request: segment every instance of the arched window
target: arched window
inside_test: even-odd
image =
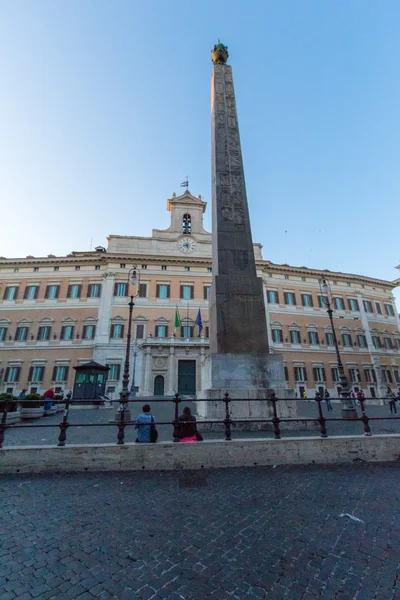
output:
[[[190,214],[185,214],[183,215],[182,224],[182,233],[189,234],[191,233],[191,218]]]

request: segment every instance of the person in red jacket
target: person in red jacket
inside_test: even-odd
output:
[[[50,410],[52,407],[52,399],[53,401],[55,395],[53,390],[54,389],[50,388],[45,392],[44,397],[44,410]]]

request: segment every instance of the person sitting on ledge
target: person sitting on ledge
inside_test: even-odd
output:
[[[138,417],[136,421],[135,427],[138,431],[137,437],[135,441],[142,443],[151,443],[151,423],[155,421],[151,413],[151,408],[149,404],[145,404],[142,408],[142,413]]]
[[[175,438],[179,439],[180,442],[193,442],[202,441],[202,436],[197,430],[196,419],[191,413],[190,407],[184,407],[183,414],[179,416],[174,435]]]

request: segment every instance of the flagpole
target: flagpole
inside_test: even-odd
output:
[[[189,302],[187,302],[187,325],[189,328]],[[189,339],[189,336],[188,337]]]

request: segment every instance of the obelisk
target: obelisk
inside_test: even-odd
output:
[[[212,130],[212,266],[213,278],[211,287],[209,317],[210,329],[210,370],[211,380],[207,389],[203,390],[199,398],[219,398],[227,391],[233,397],[244,399],[267,399],[272,388],[276,391],[286,388],[282,356],[269,353],[266,318],[262,279],[257,276],[248,207],[232,72],[231,66],[227,65],[228,48],[219,42],[212,51],[213,72],[211,90]],[[270,416],[270,403],[232,403],[233,414],[240,417]],[[209,418],[221,413],[220,409],[207,403],[199,402],[198,414]]]

